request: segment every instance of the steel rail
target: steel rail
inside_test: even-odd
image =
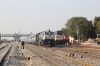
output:
[[[99,53],[94,53],[94,54],[92,54],[90,52],[88,52],[88,50],[83,51],[83,50],[78,50],[77,52],[73,50],[68,50],[68,49],[60,49],[62,52],[63,50],[67,50],[67,52],[72,53],[72,54],[78,54],[83,56],[91,57],[91,58],[100,58]],[[86,54],[88,52],[88,54]],[[86,52],[86,53],[85,53]]]
[[[59,54],[45,50],[36,47],[33,48],[36,48],[43,51],[47,52],[53,55],[60,57],[60,58],[63,58],[67,60],[69,60],[76,63],[77,63],[84,66],[94,66],[93,65],[85,62],[83,62],[66,56],[60,55]],[[33,47],[33,46],[32,46]]]
[[[8,50],[7,50],[3,56],[0,56],[1,57],[0,60],[0,66],[2,66],[2,65],[4,62],[4,60],[7,55],[12,47],[12,45],[11,45]]]
[[[7,45],[8,47],[8,44],[3,46],[0,48],[0,50],[6,47]]]
[[[39,53],[32,50],[28,48],[26,48],[40,56],[49,61],[55,65],[58,66],[63,66],[58,63],[46,57],[41,54],[39,54]]]

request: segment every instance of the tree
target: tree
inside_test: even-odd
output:
[[[61,30],[65,36],[67,33],[67,29],[66,28],[62,28]]]
[[[95,32],[99,31],[100,33],[100,15],[99,17],[95,17],[94,20],[94,22]]]
[[[79,37],[78,38],[82,39],[86,39],[90,37],[91,36],[90,32],[92,31],[93,27],[92,21],[87,20],[85,17],[73,17],[69,19],[66,23],[67,34],[68,34],[74,37],[75,38],[77,38],[77,34]]]

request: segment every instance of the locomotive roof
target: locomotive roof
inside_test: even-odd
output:
[[[38,33],[36,34],[39,34],[43,32],[50,32],[48,31],[52,32],[54,32],[50,30],[46,30]]]
[[[58,31],[53,31],[55,32],[60,31],[62,30],[56,30]]]
[[[50,32],[48,31],[52,32],[54,32],[50,30],[46,30],[42,32]]]

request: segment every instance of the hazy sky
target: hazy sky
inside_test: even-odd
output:
[[[36,33],[41,31],[50,29],[54,31],[59,30],[64,27],[65,27],[65,22],[66,24],[67,20],[74,16],[81,16],[85,17],[89,20],[93,20],[95,16],[100,16],[100,0],[0,0],[0,29],[1,33],[15,33],[15,31],[18,32],[20,30],[21,33],[28,33],[33,32],[31,33]]]

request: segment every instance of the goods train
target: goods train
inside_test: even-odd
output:
[[[50,30],[48,30],[40,32],[35,35],[33,35],[23,40],[25,41],[25,42],[38,45],[50,46],[54,47],[53,46],[65,44],[66,42],[69,43],[70,42],[68,34],[67,36],[63,35],[62,31],[60,30],[54,32]]]

